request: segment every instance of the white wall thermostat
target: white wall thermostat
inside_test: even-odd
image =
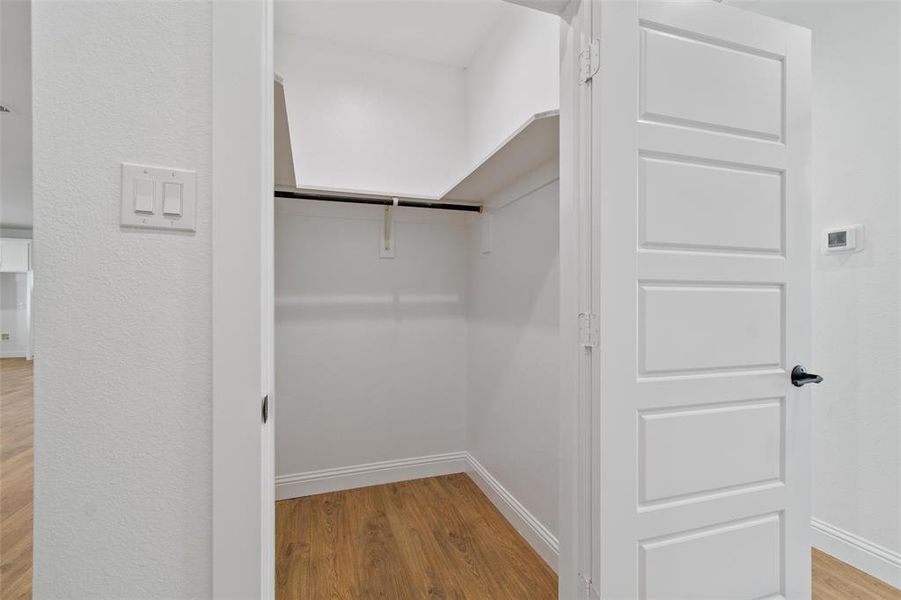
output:
[[[851,225],[847,226],[824,230],[821,244],[823,254],[842,253],[852,253],[861,251],[863,249],[864,235],[864,230],[862,225]]]

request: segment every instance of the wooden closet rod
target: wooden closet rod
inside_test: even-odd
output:
[[[276,189],[274,193],[275,197],[308,200],[390,206],[394,206],[394,197],[361,195],[356,196],[301,190],[290,190]],[[399,198],[396,206],[472,212],[481,212],[481,206],[477,205],[452,203],[436,201],[405,199]]]

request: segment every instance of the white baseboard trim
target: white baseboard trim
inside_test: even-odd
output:
[[[466,472],[468,467],[467,452],[452,452],[411,458],[386,461],[293,474],[276,477],[276,500],[281,500],[375,485],[379,485],[415,479]]]
[[[812,534],[812,545],[828,554],[897,588],[901,589],[901,553],[886,548],[816,518],[811,518]]]
[[[505,488],[471,454],[465,453],[470,467],[469,473],[473,480],[495,506],[520,534],[551,568],[556,572],[558,567],[559,545],[558,539]]]
[[[0,353],[0,358],[26,358],[26,354],[25,351],[13,350],[2,350]]]

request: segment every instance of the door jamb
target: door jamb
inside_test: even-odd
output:
[[[272,67],[272,0],[212,3],[212,322],[212,597],[219,599],[274,598],[274,477],[271,453],[272,422],[261,424],[261,403],[263,396],[270,393],[271,347],[271,252],[273,166],[272,161],[273,72]]]
[[[258,401],[272,390],[272,151],[272,0],[257,0],[250,2],[214,2],[212,8],[212,277],[213,400],[212,405],[212,586],[214,598],[274,598],[274,497],[271,425],[260,427]],[[584,527],[577,502],[585,465],[580,463],[577,439],[587,433],[580,420],[579,392],[584,375],[578,367],[580,290],[591,285],[590,261],[580,260],[579,233],[586,193],[583,174],[587,151],[580,135],[579,109],[586,100],[583,86],[578,85],[578,56],[585,36],[579,6],[591,4],[585,0],[570,0],[561,13],[560,119],[561,123],[560,184],[560,332],[561,344],[560,509],[559,598],[567,600],[586,597],[578,585],[579,563],[578,531]],[[528,6],[527,0],[505,0]]]
[[[559,217],[560,311],[560,404],[559,553],[558,566],[559,599],[589,598],[591,594],[592,552],[595,537],[591,487],[593,467],[590,455],[596,430],[593,423],[592,375],[597,367],[597,350],[583,347],[580,342],[580,313],[598,313],[592,301],[597,298],[592,283],[592,242],[593,224],[590,197],[590,138],[586,121],[590,117],[591,83],[580,83],[580,54],[591,37],[590,9],[592,3],[588,0],[572,0],[561,15],[560,98],[560,209]]]

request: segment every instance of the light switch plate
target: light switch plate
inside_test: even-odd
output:
[[[120,225],[129,227],[189,231],[195,231],[196,201],[196,171],[181,169],[122,163],[121,206]],[[180,215],[164,213],[164,189],[174,189],[165,183],[173,183],[180,186],[181,194]],[[148,206],[146,195],[149,188],[152,194],[152,206]],[[154,185],[147,185],[148,179]]]

